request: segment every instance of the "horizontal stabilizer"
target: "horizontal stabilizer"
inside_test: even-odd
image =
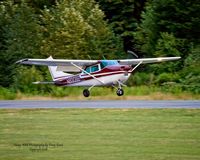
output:
[[[31,82],[34,84],[54,84],[54,81],[37,81],[35,82]]]

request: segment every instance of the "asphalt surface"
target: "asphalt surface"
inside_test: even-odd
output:
[[[10,100],[6,101],[2,100],[4,101],[0,101],[0,109],[4,109],[19,108],[17,109],[24,108],[28,109],[37,108],[200,108],[200,100],[111,100],[87,101],[73,101],[53,100],[37,100]]]

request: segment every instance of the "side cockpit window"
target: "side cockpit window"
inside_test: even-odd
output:
[[[99,70],[99,65],[94,65],[96,66],[91,66],[91,72],[95,72]]]
[[[91,67],[86,67],[85,70],[86,72],[90,73],[91,71]]]
[[[86,67],[85,70],[88,74],[89,73],[96,72],[100,70],[100,64],[96,64],[96,65]],[[84,73],[84,72],[83,71],[83,73]]]

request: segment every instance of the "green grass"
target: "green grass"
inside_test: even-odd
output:
[[[110,109],[33,109],[0,109],[0,160],[20,160],[47,159],[88,160],[129,160],[177,160],[189,160],[200,159],[200,110],[196,109]],[[30,145],[43,145],[48,144],[48,148],[35,146]]]
[[[178,90],[175,86],[174,88],[151,86],[137,86],[133,87],[124,87],[124,96],[120,97],[119,98],[116,94],[116,90],[115,88],[107,87],[94,87],[91,91],[91,95],[89,99],[121,99],[149,99],[156,100],[161,99],[159,100],[166,99],[200,99],[200,94],[195,94],[191,92],[189,92],[183,91],[178,88]],[[43,92],[44,91],[36,91],[25,93],[18,91],[15,90],[10,88],[10,89],[0,87],[0,100],[4,100],[23,99],[64,99],[77,100],[77,99],[81,100],[85,100],[85,98],[82,94],[84,87],[58,87],[52,86],[52,90]],[[106,97],[105,95],[106,92]]]

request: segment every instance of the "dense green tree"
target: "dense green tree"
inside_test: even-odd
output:
[[[195,90],[195,93],[200,92],[193,88],[199,88],[199,83],[198,79],[200,75],[199,63],[195,60],[199,59],[199,46],[200,41],[199,37],[200,33],[199,29],[200,25],[200,19],[199,15],[200,5],[200,1],[196,0],[191,0],[187,1],[181,0],[178,1],[174,0],[154,0],[149,2],[145,9],[145,12],[142,13],[142,19],[140,23],[134,36],[137,41],[137,46],[139,50],[147,56],[151,57],[154,56],[181,56],[182,60],[175,63],[170,63],[159,65],[155,64],[148,67],[150,73],[159,74],[163,73],[161,78],[158,75],[158,81],[160,82],[167,78],[162,77],[171,77],[171,75],[163,72],[178,72],[179,76],[174,76],[179,78],[178,82],[185,86],[184,89],[187,90],[192,87],[189,86],[195,86],[190,90]]]
[[[125,1],[119,0],[97,0],[97,1],[100,5],[100,6],[105,13],[106,15],[106,17],[109,21],[113,28],[115,33],[119,35],[123,38],[123,42],[124,48],[125,51],[130,50],[137,51],[134,45],[135,44],[135,40],[134,39],[133,34],[137,26],[137,23],[140,22],[141,16],[141,12],[143,11],[146,1],[147,0],[123,0]]]
[[[0,5],[0,85],[5,87],[12,86],[23,91],[27,91],[48,90],[49,88],[31,85],[31,82],[37,80],[45,80],[42,74],[46,72],[40,72],[41,68],[21,67],[17,66],[15,62],[20,59],[29,57],[38,58],[45,58],[51,55],[56,58],[87,58],[98,59],[104,56],[108,58],[121,58],[126,55],[122,52],[122,43],[125,51],[132,50],[138,53],[140,57],[175,56],[181,56],[183,60],[176,62],[148,65],[145,71],[146,73],[141,72],[136,75],[135,80],[130,82],[130,84],[154,84],[159,85],[166,82],[171,81],[178,83],[183,90],[188,90],[196,93],[200,93],[199,77],[200,77],[199,63],[200,41],[199,37],[200,19],[199,15],[200,5],[200,1],[196,0],[191,0],[187,1],[181,0],[123,0],[89,0],[1,0]],[[146,68],[141,67],[141,71]],[[105,17],[103,11],[105,12]]]
[[[198,44],[196,45],[192,45],[189,52],[190,53],[185,59],[184,63],[184,67],[180,72],[181,79],[181,83],[182,87],[186,90],[188,90],[194,93],[200,94],[200,62],[200,45]]]
[[[93,1],[87,0],[76,0],[72,1],[68,0],[62,0],[54,4],[54,1],[37,1],[21,0],[17,1],[11,0],[1,2],[0,9],[0,56],[1,60],[0,69],[0,85],[5,86],[9,86],[10,84],[20,82],[13,80],[18,78],[17,73],[18,75],[21,71],[15,63],[18,60],[24,58],[45,58],[51,54],[57,58],[102,58],[103,55],[108,55],[108,58],[114,58],[115,54],[120,54],[122,50],[120,40],[112,31],[104,20],[104,15],[97,4]]]
[[[3,22],[0,27],[1,35],[1,44],[0,51],[1,63],[0,68],[1,66],[0,75],[0,85],[5,86],[9,86],[13,81],[13,76],[15,73],[17,67],[15,63],[18,60],[22,58],[29,57],[37,57],[37,55],[41,54],[39,50],[41,41],[40,26],[38,22],[38,18],[34,13],[33,9],[30,7],[24,2],[17,4],[16,4],[12,1],[7,1],[1,3],[0,21]]]
[[[173,0],[154,0],[149,2],[146,8],[145,12],[142,13],[142,19],[141,23],[137,29],[137,32],[135,33],[135,37],[137,41],[138,47],[141,51],[150,56],[154,55],[157,49],[158,44],[163,38],[163,34],[168,33],[172,35],[180,42],[180,38],[181,39],[182,46],[178,48],[173,44],[172,44],[175,49],[179,49],[183,56],[187,55],[189,49],[190,43],[199,43],[199,36],[200,32],[198,28],[200,27],[200,20],[199,16],[200,2],[197,0],[192,0],[188,1],[180,0],[179,1]],[[184,41],[185,43],[182,43]]]
[[[103,20],[104,16],[103,12],[99,8],[99,7],[94,1],[90,0],[76,0],[72,1],[68,0],[63,0],[58,2],[54,8],[46,8],[43,13],[44,33],[45,37],[42,44],[41,51],[43,55],[52,55],[57,58],[76,58],[74,59],[87,58],[89,56],[93,58],[98,58],[102,55],[109,55],[111,58],[115,54],[121,51],[119,39],[113,34],[107,23]]]

